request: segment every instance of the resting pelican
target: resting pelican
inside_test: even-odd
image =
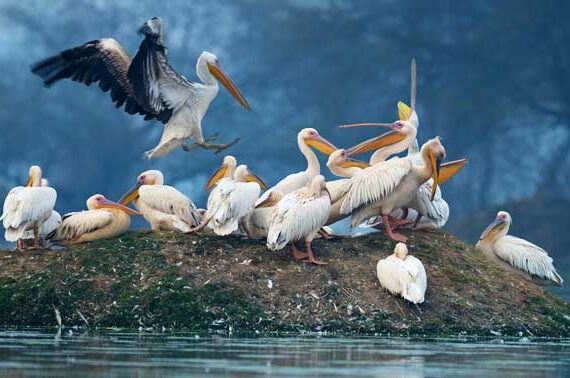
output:
[[[326,189],[325,181],[323,175],[317,175],[312,180],[309,187],[304,187],[284,195],[275,206],[270,221],[267,239],[267,245],[270,250],[280,250],[290,243],[292,248],[293,257],[298,260],[306,258],[310,264],[325,264],[315,259],[311,247],[312,241],[326,222],[329,216],[331,208],[330,196]],[[295,247],[294,243],[304,239],[307,253],[301,252]],[[261,201],[258,206],[268,205],[266,201]]]
[[[52,210],[51,214],[47,220],[42,223],[39,229],[40,240],[44,240],[47,236],[61,225],[62,219],[58,211]],[[29,230],[21,237],[25,241],[34,240],[33,230]],[[43,178],[41,180],[41,187],[49,187],[49,183],[47,179]]]
[[[364,170],[359,174],[351,178],[351,187],[341,206],[340,214],[352,214],[351,227],[357,226],[364,220],[381,213],[386,231],[389,237],[397,241],[406,241],[406,237],[392,231],[388,215],[393,211],[409,203],[421,185],[433,176],[434,182],[432,199],[439,181],[439,172],[441,160],[445,157],[445,150],[439,139],[435,138],[430,140],[423,145],[421,151],[421,156],[424,164],[420,166],[413,165],[411,157],[401,158],[395,158],[373,166]]]
[[[381,286],[388,290],[391,294],[400,295],[405,299],[413,303],[418,304],[423,303],[427,286],[427,277],[425,269],[421,261],[413,256],[408,255],[408,251],[407,246],[403,243],[397,243],[393,254],[385,258],[378,261],[377,268],[377,276]]]
[[[50,218],[56,201],[57,195],[56,191],[52,188],[48,187],[41,187],[42,171],[40,167],[34,165],[29,168],[29,177],[25,187],[16,187],[10,190],[5,200],[1,219],[5,228],[5,240],[12,242],[16,242],[16,246],[19,250],[24,246],[21,240],[25,237],[26,231],[32,230],[34,242],[33,247],[40,248],[42,243],[42,236],[40,232],[41,225]]]
[[[237,161],[235,157],[231,155],[226,155],[223,159],[221,166],[219,167],[208,181],[205,186],[205,190],[210,190],[218,181],[224,178],[233,178],[237,165]]]
[[[540,285],[553,285],[562,286],[563,280],[556,270],[553,265],[553,260],[545,250],[525,240],[507,234],[512,221],[510,214],[505,211],[499,211],[494,221],[485,229],[476,245],[476,249],[481,252],[495,263],[531,281]]]
[[[194,232],[200,230],[209,224],[209,225],[217,235],[227,235],[238,230],[240,221],[252,211],[262,189],[266,188],[264,182],[249,171],[247,165],[239,165],[235,170],[233,178],[223,178],[218,181],[215,188],[211,192],[207,202],[207,212],[201,224],[189,231]]]
[[[144,154],[150,158],[165,154],[184,144],[186,139],[191,138],[195,140],[197,146],[208,149],[214,149],[218,152],[234,144],[237,140],[227,145],[207,143],[202,136],[201,122],[211,102],[217,95],[219,89],[218,80],[222,83],[240,104],[247,110],[251,109],[245,98],[222,69],[216,56],[206,51],[201,54],[196,65],[197,76],[203,83],[190,82],[171,67],[166,56],[166,49],[163,43],[163,23],[161,18],[155,17],[146,22],[140,30],[144,38],[133,60],[117,41],[111,38],[98,39],[67,50],[39,62],[32,66],[32,71],[43,79],[47,87],[58,81],[67,78],[89,85],[98,82],[103,91],[111,90],[111,97],[117,108],[125,105],[125,111],[130,114],[140,113],[147,119],[155,118],[166,124],[159,145]],[[186,146],[188,150],[194,146]]]
[[[128,230],[130,223],[130,215],[141,215],[140,213],[125,206],[107,199],[102,194],[95,194],[88,199],[86,203],[88,210],[85,211],[75,212],[64,215],[61,226],[49,235],[48,239],[53,242],[59,244],[67,245],[102,239],[111,238],[122,234]]]
[[[164,185],[164,177],[161,171],[155,170],[149,170],[140,174],[137,178],[135,186],[120,199],[119,203],[125,206],[134,201],[135,206],[145,219],[150,224],[153,231],[175,231],[188,232],[193,227],[197,226],[201,222],[201,217],[192,201],[187,197],[172,186]]]

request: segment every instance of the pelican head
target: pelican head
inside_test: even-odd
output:
[[[32,165],[34,166],[30,166],[29,170],[28,179],[25,186],[30,187],[37,187],[41,186],[42,175],[42,171],[40,167],[37,165]]]
[[[255,208],[265,208],[274,206],[283,198],[284,194],[283,192],[277,189],[272,189],[268,194],[264,196],[259,200],[255,203]]]
[[[305,128],[298,132],[298,137],[297,137],[299,145],[304,144],[310,146],[323,153],[329,155],[337,149],[334,145],[327,140],[321,136],[317,130],[313,128]]]
[[[418,132],[411,122],[403,120],[399,120],[392,123],[371,123],[353,124],[341,125],[340,128],[365,127],[382,127],[389,128],[391,131],[374,138],[365,141],[349,149],[349,156],[356,155],[394,145],[401,142],[403,150],[414,141]]]
[[[256,175],[250,172],[247,166],[242,164],[236,168],[234,176],[234,180],[240,182],[255,182],[259,185],[261,190],[266,190],[267,188],[266,184]]]
[[[215,79],[219,81],[230,93],[242,107],[248,111],[251,111],[251,108],[247,101],[240,91],[235,85],[227,74],[225,73],[220,64],[217,56],[210,52],[204,51],[197,60],[196,71],[199,78],[206,84],[212,85],[216,83]]]
[[[88,198],[86,202],[87,207],[89,210],[108,209],[116,211],[121,211],[127,214],[132,215],[141,215],[139,212],[129,208],[119,203],[114,202],[107,199],[101,194],[96,194]]]
[[[394,255],[398,258],[402,260],[405,260],[408,254],[408,249],[405,243],[400,242],[396,244],[394,251]]]
[[[354,171],[352,171],[352,168],[356,168],[358,170],[364,169],[369,167],[370,165],[366,163],[350,158],[347,150],[343,149],[339,149],[331,153],[328,159],[326,164],[330,171],[336,175],[342,177],[349,177],[353,175]]]
[[[161,171],[155,170],[147,170],[138,176],[135,184],[119,201],[119,203],[126,206],[131,202],[137,199],[139,195],[139,190],[141,186],[146,185],[163,185],[164,181],[164,177]]]
[[[235,157],[231,155],[226,155],[223,159],[221,166],[217,169],[208,181],[205,186],[205,190],[209,190],[221,179],[227,177],[233,177],[237,166],[237,161]]]
[[[421,148],[421,154],[425,161],[429,161],[431,173],[433,179],[433,183],[431,197],[432,202],[440,180],[440,168],[442,160],[445,158],[446,154],[444,146],[441,143],[439,137],[437,137],[427,141]]]
[[[163,20],[159,17],[153,17],[144,23],[139,30],[139,33],[143,35],[157,40],[162,44],[163,28]]]
[[[480,237],[479,241],[486,239],[493,241],[500,237],[505,236],[508,232],[512,219],[509,213],[505,211],[499,211],[496,216],[495,220],[484,230]]]

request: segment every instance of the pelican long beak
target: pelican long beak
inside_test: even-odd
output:
[[[334,145],[324,138],[319,135],[317,135],[313,137],[305,138],[305,142],[306,144],[327,155],[329,155],[338,149],[334,146]]]
[[[205,186],[205,190],[210,190],[219,180],[223,178],[228,168],[226,164],[222,164],[215,172],[208,181]]]
[[[119,201],[119,204],[126,206],[127,205],[139,197],[139,189],[140,188],[142,184],[138,182],[124,195],[123,195]]]
[[[440,167],[439,182],[440,186],[446,182],[463,168],[467,163],[468,159],[464,158],[459,160],[443,163]]]
[[[219,63],[208,63],[208,68],[211,73],[215,76],[218,81],[220,81],[238,102],[240,105],[248,111],[252,110],[246,99],[224,71]]]
[[[505,220],[497,218],[496,218],[483,232],[481,235],[479,240],[481,240],[488,236],[489,234],[490,233],[498,227],[504,224],[505,224]]]
[[[403,121],[410,119],[412,112],[412,110],[408,105],[401,101],[399,101],[397,105],[398,109],[398,111],[399,119]]]
[[[267,190],[267,187],[265,183],[257,175],[250,173],[249,174],[245,176],[245,181],[248,182],[254,182],[258,183],[262,191],[263,190]]]
[[[407,136],[397,131],[391,131],[377,137],[369,139],[359,144],[348,149],[347,150],[348,155],[351,156],[360,154],[375,150],[392,145],[401,141],[405,139]]]
[[[356,123],[354,124],[345,124],[337,126],[340,128],[344,128],[363,127],[381,127],[392,128],[393,124],[391,123]]]
[[[430,201],[433,201],[434,198],[436,193],[437,187],[439,185],[440,175],[440,168],[443,157],[442,155],[430,154],[430,159],[432,166],[433,173],[432,174],[433,181],[432,190]]]
[[[255,208],[265,208],[275,206],[277,202],[273,197],[272,195],[268,195],[261,201],[255,205]]]
[[[25,186],[28,187],[32,187],[33,185],[33,177],[31,176],[29,176],[28,180],[26,182]]]
[[[370,167],[370,165],[369,164],[358,160],[352,159],[348,159],[339,163],[339,166],[343,168],[350,168],[354,167],[364,169]]]
[[[109,199],[103,199],[105,200],[101,200],[98,207],[101,208],[111,208],[120,210],[130,215],[142,215],[141,213],[128,207],[116,202],[108,200]]]

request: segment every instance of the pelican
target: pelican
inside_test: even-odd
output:
[[[135,186],[120,199],[119,203],[126,206],[133,200],[136,208],[150,225],[153,231],[175,231],[188,232],[193,227],[197,226],[201,222],[201,217],[198,212],[197,208],[191,200],[172,186],[164,185],[164,177],[161,171],[155,170],[149,170],[140,174],[137,178]]]
[[[210,190],[217,182],[224,178],[233,178],[237,165],[237,161],[235,157],[231,155],[228,155],[223,158],[221,166],[219,167],[208,181],[205,186],[205,190]]]
[[[144,154],[149,158],[161,156],[181,146],[187,150],[198,147],[220,151],[234,144],[237,140],[229,144],[211,144],[202,137],[201,122],[211,102],[217,95],[219,88],[218,81],[223,84],[243,108],[250,112],[251,108],[242,94],[223,70],[216,56],[210,52],[204,51],[197,60],[196,73],[202,83],[191,82],[172,68],[168,62],[163,41],[163,23],[161,18],[155,17],[146,22],[140,30],[144,38],[135,57],[131,59],[129,55],[115,39],[109,38],[98,39],[63,51],[56,55],[43,60],[32,66],[32,72],[41,77],[47,87],[60,80],[67,78],[89,85],[98,82],[103,91],[111,90],[111,97],[117,108],[123,106],[128,114],[143,114],[146,120],[155,118],[166,124],[159,145]],[[190,138],[197,142],[190,147],[184,144]]]
[[[208,224],[216,234],[224,236],[238,230],[240,221],[252,210],[261,190],[266,188],[264,182],[249,171],[247,165],[239,165],[235,170],[233,178],[223,178],[216,182],[216,186],[211,192],[207,202],[207,209],[205,217],[199,225],[188,232],[195,232],[202,229]]]
[[[427,289],[427,277],[425,269],[421,261],[413,256],[408,255],[408,249],[406,245],[400,242],[396,246],[392,255],[378,261],[377,268],[377,276],[381,286],[388,290],[391,294],[400,295],[405,299],[415,304],[419,304],[424,302],[426,287]]]
[[[476,248],[496,264],[533,282],[540,285],[553,285],[562,286],[563,280],[556,270],[553,265],[553,260],[545,250],[525,240],[513,236],[507,235],[512,219],[509,213],[505,211],[499,211],[495,219],[483,232],[476,246]]]
[[[47,220],[42,223],[39,229],[40,241],[44,240],[47,236],[61,225],[62,219],[58,211],[52,210],[51,214]],[[28,230],[21,238],[26,241],[34,240],[33,230]],[[43,177],[41,180],[41,187],[49,187],[49,181]]]
[[[68,245],[102,239],[111,238],[122,234],[128,230],[130,223],[130,215],[141,215],[140,213],[125,206],[107,199],[102,194],[96,194],[88,198],[86,203],[88,210],[85,211],[75,212],[64,215],[61,226],[47,236],[49,240],[57,244]]]
[[[34,242],[33,247],[40,248],[42,243],[42,237],[40,230],[43,223],[49,219],[51,215],[56,202],[57,194],[53,188],[47,187],[41,187],[42,171],[39,166],[34,165],[29,168],[29,176],[25,187],[16,187],[10,190],[5,200],[1,219],[5,228],[5,240],[12,242],[16,242],[16,246],[19,250],[24,247],[22,241],[27,231],[32,230]]]
[[[359,225],[362,221],[378,214],[382,214],[382,218],[387,234],[391,239],[403,242],[408,238],[392,231],[389,218],[391,212],[409,203],[421,185],[433,176],[434,182],[432,199],[439,181],[439,173],[441,160],[445,157],[445,149],[437,137],[430,140],[423,145],[420,154],[424,164],[420,166],[413,165],[411,157],[401,158],[395,158],[373,166],[364,170],[359,174],[351,178],[351,187],[342,204],[340,210],[340,214],[352,214],[351,227]]]
[[[267,239],[267,247],[271,250],[279,250],[291,243],[293,257],[298,260],[306,258],[308,263],[320,265],[324,263],[315,259],[311,247],[312,241],[326,222],[329,216],[331,208],[331,202],[329,194],[326,189],[325,181],[323,175],[317,175],[312,180],[309,187],[304,187],[284,195],[275,206],[271,216]],[[307,253],[301,252],[295,247],[294,243],[304,239]],[[258,207],[268,205],[267,200],[258,203]]]

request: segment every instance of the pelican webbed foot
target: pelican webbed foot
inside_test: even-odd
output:
[[[308,257],[307,262],[311,264],[318,265],[327,265],[328,263],[317,260],[314,257],[311,246],[312,243],[310,242],[306,242],[306,246],[307,252]]]
[[[217,154],[234,145],[241,140],[241,137],[236,138],[231,142],[227,144],[223,144],[211,143],[217,139],[219,133],[216,133],[211,136],[207,138],[202,142],[196,142],[192,144],[183,144],[182,147],[184,151],[189,152],[197,148],[200,148],[210,150],[214,150],[214,153]]]
[[[401,234],[394,232],[390,223],[390,216],[386,214],[382,215],[383,222],[387,236],[391,239],[395,241],[401,242],[405,242],[407,241],[407,237]]]
[[[299,261],[308,258],[308,254],[300,251],[295,245],[294,243],[291,243],[292,256],[295,260]]]

